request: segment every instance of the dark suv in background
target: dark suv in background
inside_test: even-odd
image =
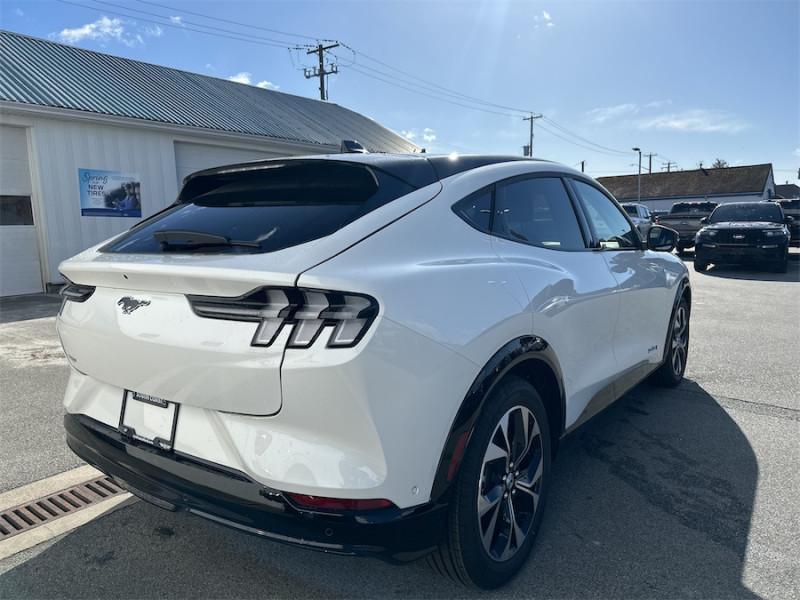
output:
[[[786,273],[788,264],[789,225],[793,223],[792,217],[785,216],[781,206],[775,202],[747,202],[723,204],[714,209],[709,217],[702,219],[703,228],[697,233],[695,245],[695,256],[694,267],[696,271],[702,272],[706,270],[709,264],[753,264],[772,267],[779,272]]]
[[[790,236],[790,246],[800,246],[800,199],[796,198],[791,199],[784,199],[776,200],[784,212],[784,215],[792,217],[793,221],[789,224]]]

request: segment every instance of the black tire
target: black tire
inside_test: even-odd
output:
[[[776,264],[774,270],[778,273],[788,273],[788,251],[783,257],[781,261]]]
[[[460,471],[454,484],[446,534],[436,551],[428,557],[429,564],[438,572],[464,585],[487,589],[500,587],[516,575],[529,555],[540,524],[549,485],[551,465],[551,440],[546,409],[536,389],[526,381],[516,376],[507,376],[492,392],[472,434]],[[538,424],[539,439],[534,435],[528,445],[532,452],[527,462],[523,453],[513,451],[523,446],[512,443],[511,461],[515,455],[523,456],[515,482],[513,461],[509,473],[503,476],[510,459],[501,457],[485,460],[490,454],[490,443],[493,449],[500,447],[492,441],[514,439],[513,434],[520,434],[523,415],[529,423]],[[498,499],[494,503],[484,502],[483,507],[493,506],[479,517],[479,495],[486,500],[492,494]],[[512,523],[517,523],[521,531],[526,530],[522,543],[511,544],[518,536],[512,536]],[[481,528],[496,533],[486,536],[496,544],[489,543],[489,551],[484,545]],[[514,552],[507,557],[490,555],[495,547]],[[509,414],[506,437],[499,423]],[[519,520],[505,520],[510,515],[519,515]],[[538,503],[533,493],[538,487]],[[528,431],[535,432],[534,425],[529,425]],[[508,531],[507,539],[501,536],[504,530]],[[496,489],[502,490],[497,494],[491,493]],[[499,483],[494,482],[499,472]],[[532,483],[522,482],[527,477]],[[491,489],[484,493],[487,484]],[[510,487],[507,480],[512,475]]]
[[[697,260],[697,257],[695,257],[694,266],[694,270],[697,272],[706,272],[708,268],[708,263],[702,262]]]
[[[665,362],[650,376],[652,383],[664,387],[676,387],[682,381],[688,357],[690,334],[690,313],[688,304],[685,298],[682,298],[671,317],[667,339],[668,348]],[[676,336],[682,337],[681,341],[676,341]],[[679,364],[676,369],[676,362]]]

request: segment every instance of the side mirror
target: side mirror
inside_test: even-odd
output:
[[[701,224],[705,225],[709,223],[709,217],[704,217],[700,219],[700,224]]]
[[[666,252],[671,252],[676,248],[679,240],[679,235],[675,230],[658,225],[653,225],[648,232],[647,237],[647,248],[651,250]]]
[[[785,216],[784,223],[787,225],[791,225],[795,221],[794,217],[790,216]]]

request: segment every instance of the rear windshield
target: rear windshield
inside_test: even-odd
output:
[[[716,203],[675,203],[672,207],[670,213],[706,214],[712,212],[717,205]]]
[[[800,210],[800,199],[792,199],[788,200],[780,200],[779,203],[784,210]]]
[[[300,244],[329,235],[383,205],[417,189],[403,180],[363,164],[323,160],[313,161],[290,161],[247,172],[235,172],[196,177],[188,181],[177,204],[141,223],[100,251],[114,253],[258,253],[271,252]]]
[[[712,214],[709,221],[713,223],[726,222],[765,222],[782,223],[784,219],[781,209],[777,204],[771,203],[754,203],[750,204],[732,204],[719,206]]]
[[[636,217],[638,215],[636,206],[628,205],[622,205],[622,206],[628,215]]]

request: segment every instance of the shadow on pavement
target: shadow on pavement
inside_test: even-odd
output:
[[[89,524],[0,576],[0,598],[123,597],[135,598],[192,597],[473,597],[670,598],[681,597],[756,598],[741,581],[758,471],[755,456],[745,436],[718,403],[698,385],[686,380],[678,389],[668,391],[642,385],[568,438],[561,445],[545,519],[528,565],[510,585],[492,594],[460,588],[435,575],[420,563],[397,568],[374,560],[329,556],[257,539],[187,515],[168,513],[140,502]]]
[[[61,305],[61,299],[59,296],[47,294],[34,294],[36,295],[17,296],[0,298],[0,324],[55,316],[58,312]]]
[[[797,254],[791,254],[787,273],[779,273],[771,271],[767,268],[762,269],[753,267],[752,265],[713,265],[709,266],[708,270],[702,273],[697,273],[698,276],[711,276],[721,278],[747,280],[800,282],[800,261]],[[695,261],[693,256],[685,256],[681,259],[686,263],[688,268],[692,268],[688,263]]]

